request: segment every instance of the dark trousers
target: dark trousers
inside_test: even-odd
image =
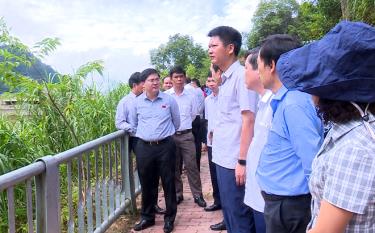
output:
[[[135,153],[135,147],[137,143],[137,139],[138,139],[137,137],[129,136],[129,141],[128,146],[129,156],[133,150],[134,155]]]
[[[219,186],[218,188],[216,169],[216,164],[212,162],[212,147],[208,146],[207,148],[209,164],[209,169],[211,178],[211,182],[213,190],[214,205],[215,204],[221,204],[220,197]]]
[[[237,186],[235,180],[235,169],[229,169],[216,165],[217,178],[221,200],[221,202],[224,218],[227,228],[228,233],[256,233],[254,221],[253,213],[250,207],[245,204],[244,205],[245,185]]]
[[[129,154],[130,156],[132,151],[133,152],[135,156],[135,149],[138,139],[137,137],[130,136],[129,139],[128,148]],[[155,205],[157,205],[158,193],[157,195]]]
[[[252,208],[254,219],[256,231],[256,233],[266,233],[266,226],[264,216],[265,215],[261,212],[259,212],[253,209]]]
[[[311,195],[290,196],[292,197],[266,194],[263,191],[262,194],[265,200],[265,205],[264,214],[266,225],[266,233],[305,233],[307,225],[311,218],[311,213],[310,209],[311,201]]]
[[[176,216],[177,208],[176,196],[174,179],[175,175],[175,151],[176,147],[173,140],[170,136],[166,141],[160,144],[154,145],[147,144],[143,140],[139,139],[135,147],[138,172],[142,189],[142,196],[141,218],[147,220],[155,220],[155,210],[154,206],[157,200],[159,177],[161,178],[163,188],[165,196],[166,209],[166,213],[164,217],[165,221],[174,221]]]
[[[208,123],[206,119],[201,119],[200,122],[200,137],[201,143],[207,144],[207,125]]]
[[[201,119],[200,121],[200,117],[198,114],[192,123],[192,132],[194,136],[194,140],[196,148],[196,160],[198,169],[200,172],[201,148],[202,150],[201,139],[200,134],[201,134],[200,130],[201,124],[200,126]]]

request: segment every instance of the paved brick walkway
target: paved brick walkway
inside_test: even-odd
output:
[[[211,225],[217,223],[222,220],[222,211],[206,212],[202,208],[195,204],[188,184],[187,178],[185,174],[183,174],[184,194],[184,200],[179,206],[178,204],[177,214],[174,226],[174,233],[213,233],[216,231],[211,231],[209,227]],[[208,158],[206,153],[202,153],[201,168],[201,176],[203,192],[204,197],[208,205],[213,204],[212,191],[208,163],[207,158]],[[156,222],[155,226],[139,232],[146,233],[163,233],[164,220],[162,215],[157,215],[155,220]],[[163,191],[159,191],[159,206],[164,207],[164,196]],[[135,230],[130,232],[135,233]],[[225,230],[220,232],[226,232]]]

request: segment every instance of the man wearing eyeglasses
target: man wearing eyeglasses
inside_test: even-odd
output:
[[[163,188],[165,196],[166,210],[164,217],[165,222],[164,227],[164,232],[168,233],[173,231],[174,226],[174,222],[177,210],[176,193],[174,180],[175,168],[175,151],[176,147],[172,137],[180,125],[180,115],[178,106],[174,98],[160,91],[160,78],[159,74],[155,69],[149,68],[141,72],[141,79],[145,80],[144,87],[144,93],[139,96],[135,101],[131,114],[130,120],[133,132],[135,130],[138,141],[135,147],[137,167],[142,189],[141,221],[134,226],[134,231],[141,231],[155,224],[155,210],[154,205],[157,199],[159,178],[161,178]]]

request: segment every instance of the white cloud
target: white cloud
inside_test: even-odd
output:
[[[46,37],[60,37],[62,44],[52,56],[48,57],[46,61],[61,72],[72,72],[72,68],[76,68],[89,60],[105,59],[107,71],[111,79],[122,80],[124,76],[130,75],[137,68],[149,66],[149,50],[167,42],[169,36],[178,33],[190,35],[205,48],[208,42],[207,33],[212,28],[221,25],[229,25],[244,33],[250,30],[251,18],[259,0],[209,0],[205,1],[187,0],[183,1],[175,0],[166,0],[162,1],[152,0],[83,0],[79,1],[63,0],[0,0],[0,15],[4,17],[7,24],[12,28],[11,32],[25,43],[31,45]],[[118,65],[127,63],[133,64],[130,66]],[[137,61],[138,66],[132,61]]]

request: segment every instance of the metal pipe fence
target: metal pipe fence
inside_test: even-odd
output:
[[[0,176],[0,195],[4,195],[0,200],[6,203],[8,215],[7,224],[9,233],[15,233],[20,227],[25,232],[52,233],[66,232],[71,233],[76,232],[80,233],[87,232],[103,232],[122,214],[127,210],[132,211],[136,208],[135,198],[140,192],[140,186],[137,174],[134,167],[133,159],[128,152],[128,135],[123,131],[118,131],[53,156],[46,156],[39,159],[34,163]],[[19,208],[15,205],[25,203],[25,208],[20,208],[26,213],[19,213]],[[17,214],[26,215],[26,218],[20,218],[25,222],[18,222]]]

